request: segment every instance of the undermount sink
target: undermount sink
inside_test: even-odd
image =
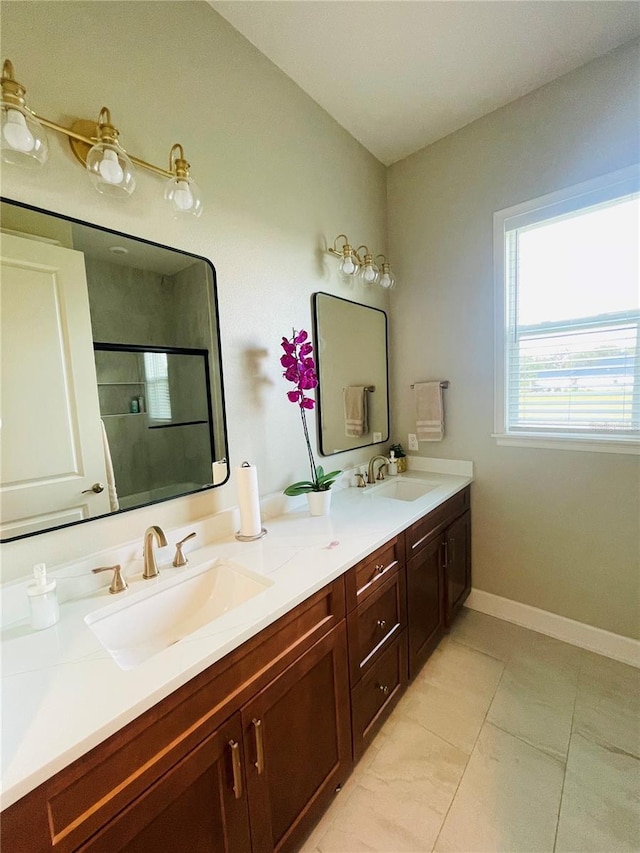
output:
[[[420,481],[396,480],[376,487],[372,494],[375,496],[410,502],[416,500],[436,488],[435,485]]]
[[[85,622],[122,670],[129,670],[161,651],[178,642],[213,620],[235,608],[272,586],[273,582],[229,561],[215,560],[166,581],[160,581],[152,590],[142,590],[86,616]]]

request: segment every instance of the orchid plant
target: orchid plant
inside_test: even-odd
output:
[[[311,474],[311,480],[297,482],[287,487],[283,493],[289,496],[296,496],[302,494],[329,490],[341,471],[337,470],[326,474],[322,466],[316,465],[311,446],[305,412],[314,408],[316,400],[307,393],[317,387],[318,382],[312,344],[308,339],[308,334],[305,330],[293,331],[291,339],[283,337],[281,346],[284,351],[280,361],[284,369],[283,377],[295,385],[295,389],[287,392],[287,398],[299,408],[309,459]]]

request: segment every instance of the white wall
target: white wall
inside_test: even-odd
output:
[[[420,443],[420,454],[474,460],[476,479],[473,489],[474,587],[631,637],[640,637],[640,473],[638,457],[611,454],[498,447],[493,439],[493,295],[492,212],[629,165],[639,160],[639,101],[640,81],[637,45],[628,45],[481,119],[388,169],[390,249],[401,285],[392,296],[392,393],[393,433],[400,441],[416,429],[409,383],[432,378],[450,379],[451,387],[446,393],[447,435],[442,444]]]
[[[53,120],[68,122],[78,117],[96,119],[103,104],[109,107],[125,148],[143,159],[165,166],[172,143],[181,141],[206,201],[201,219],[177,224],[166,214],[161,179],[139,170],[135,194],[124,204],[99,196],[75,160],[65,137],[50,132],[51,159],[38,174],[5,167],[2,172],[2,194],[11,198],[210,257],[217,271],[231,465],[249,460],[258,466],[261,493],[276,491],[308,474],[308,463],[297,410],[286,400],[287,383],[281,378],[280,341],[293,327],[311,328],[311,293],[321,290],[387,308],[384,292],[356,294],[337,279],[334,260],[321,251],[340,231],[385,252],[385,168],[346,133],[328,115],[204,2],[40,2],[22,0],[2,5],[2,57],[11,59],[33,110]],[[37,559],[57,564],[141,535],[150,522],[171,527],[236,503],[234,482],[208,493],[2,546],[3,581],[26,574]],[[334,457],[337,467],[371,456],[367,450]]]

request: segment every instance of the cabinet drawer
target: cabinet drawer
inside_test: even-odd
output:
[[[379,588],[348,615],[349,651],[351,684],[354,685],[363,676],[400,632],[406,627],[406,588],[404,566],[384,582]]]
[[[353,609],[379,588],[384,581],[397,571],[404,558],[403,542],[400,537],[395,537],[352,568],[346,575],[346,588],[347,610],[349,611]]]
[[[352,723],[354,760],[359,759],[372,739],[399,699],[403,692],[408,680],[407,653],[407,630],[403,630],[369,671],[352,690]]]
[[[407,559],[409,559],[420,551],[432,537],[442,532],[445,528],[449,524],[465,512],[470,507],[470,489],[467,487],[449,499],[443,504],[428,514],[408,528],[405,534],[406,540]]]

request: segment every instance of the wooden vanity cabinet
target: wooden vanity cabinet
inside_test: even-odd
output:
[[[155,850],[164,853],[213,853],[251,853],[248,803],[242,758],[242,733],[240,713],[236,714],[219,729],[208,737],[87,842],[78,849],[84,853],[150,853]]]
[[[444,606],[443,541],[441,536],[436,535],[425,543],[423,548],[407,562],[408,612],[409,627],[408,632],[409,645],[408,654],[410,679],[413,679],[422,667],[444,634]]]
[[[347,615],[351,693],[351,713],[354,760],[358,760],[399,699],[407,684],[407,613],[406,580],[404,560],[404,536],[398,536],[351,569],[346,575]]]
[[[408,638],[409,678],[413,679],[422,667],[450,625],[455,614],[462,605],[471,588],[470,508],[470,491],[468,487],[411,526],[405,533],[407,562]]]
[[[437,644],[471,589],[469,491],[467,487],[369,555],[354,567],[4,811],[1,816],[1,847],[9,853],[185,853],[294,853],[318,819],[406,688]]]
[[[258,853],[294,850],[326,809],[340,784],[344,782],[351,768],[351,741],[346,653],[346,629],[343,621],[269,685],[242,709],[245,762],[253,852]]]
[[[446,604],[445,605],[445,628],[450,627],[456,615],[471,591],[471,511],[467,511],[445,530],[444,545],[445,549],[444,558]]]
[[[1,813],[1,848],[12,853],[73,853],[79,851],[114,853],[201,853],[245,853],[249,833],[253,850],[291,850],[327,805],[338,784],[345,781],[351,770],[344,579],[337,579],[86,754]],[[264,775],[256,781],[246,763],[257,761],[252,730],[254,716],[264,723]],[[291,798],[291,778],[282,778],[283,768],[291,768],[307,778]],[[313,743],[313,757],[327,751],[325,762],[307,766],[304,756],[308,743]],[[285,726],[287,717],[297,722]]]

